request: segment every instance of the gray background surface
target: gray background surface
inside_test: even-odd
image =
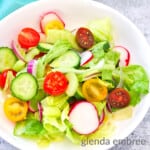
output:
[[[137,27],[142,31],[146,38],[149,43],[150,43],[150,0],[95,0],[101,2],[114,8],[126,16],[133,22],[134,22]],[[140,144],[142,145],[130,144],[132,145],[125,144],[121,144],[114,147],[110,150],[142,150],[140,149],[146,150],[150,150],[150,120],[149,122],[150,114],[150,109],[147,114],[143,120],[140,124],[127,138],[130,140],[144,140],[146,141],[145,145]],[[1,138],[0,139],[0,150],[17,150],[17,149],[9,144]]]

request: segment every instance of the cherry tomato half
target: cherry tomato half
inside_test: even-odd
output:
[[[6,99],[4,103],[4,111],[8,119],[14,122],[20,121],[25,119],[26,117],[27,112],[28,110],[28,106],[26,102],[18,100],[17,98],[12,97],[7,99]]]
[[[100,79],[90,79],[86,81],[85,81],[82,86],[82,91],[83,95],[86,99],[86,100],[91,102],[104,100],[106,98],[108,91],[106,86],[105,88],[105,86],[101,84]]]
[[[22,48],[29,48],[35,46],[39,43],[40,39],[40,37],[39,33],[35,30],[31,28],[26,27],[28,28],[23,28],[19,34],[18,37],[18,41]]]
[[[0,88],[4,88],[4,84],[2,74],[0,74]]]
[[[129,91],[124,90],[126,89],[121,88],[117,88],[112,91],[111,92],[108,97],[108,101],[113,108],[122,108],[128,105],[130,101],[130,96],[128,92]]]
[[[60,95],[64,93],[68,86],[68,81],[64,74],[60,72],[56,71],[58,72],[52,72],[48,73],[44,81],[44,91],[49,94],[55,96]]]
[[[16,72],[15,71],[11,69],[6,69],[8,70],[4,70],[0,75],[0,87],[3,88],[4,88],[6,82],[7,76],[7,75],[9,71],[12,72],[13,75],[16,76]]]
[[[81,48],[87,49],[91,47],[92,45],[93,47],[94,41],[94,37],[92,33],[89,29],[82,27],[80,28],[79,28],[76,34],[76,40],[78,44]]]

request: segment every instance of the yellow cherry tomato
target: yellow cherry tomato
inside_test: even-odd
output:
[[[108,93],[107,87],[103,85],[102,84],[100,80],[101,79],[94,78],[92,79],[90,79],[84,82],[82,86],[82,92],[87,101],[94,102],[100,101],[105,99]]]
[[[45,25],[45,32],[47,35],[48,31],[48,30],[53,29],[64,29],[64,25],[61,21],[57,20],[53,20],[49,22]]]
[[[20,121],[25,119],[27,114],[28,108],[27,102],[25,102],[21,101],[16,98],[12,97],[8,98],[7,98],[4,103],[4,110],[5,114],[9,120],[13,121],[14,122]]]

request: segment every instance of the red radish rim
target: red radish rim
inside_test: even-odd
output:
[[[76,101],[73,103],[71,105],[68,115],[69,116],[71,112],[76,106],[77,105],[79,104],[77,103],[87,102],[84,100],[79,100],[81,101]]]
[[[111,113],[112,113],[112,111],[111,106],[109,102],[107,102],[106,105],[107,110]]]
[[[55,12],[54,11],[50,11],[45,13],[40,17],[40,28],[43,34],[44,32],[42,24],[42,21],[46,15],[52,14],[57,15],[55,16],[59,19],[57,20],[60,20],[63,24],[65,28],[65,23],[61,17]]]
[[[28,106],[28,111],[34,113],[37,111],[33,109],[30,104],[32,102],[29,101],[27,102]]]
[[[127,59],[125,59],[125,65],[128,66],[130,61],[130,53],[128,49],[123,46],[118,45],[113,48],[120,48],[124,49],[127,53]]]
[[[13,51],[17,57],[19,59],[25,62],[26,62],[24,58],[21,54],[19,50],[16,46],[16,44],[14,40],[12,40],[11,45]],[[18,45],[19,45],[19,44],[18,43]]]
[[[42,122],[43,114],[43,110],[42,105],[39,101],[38,105],[39,115],[40,122]]]
[[[105,118],[105,111],[103,110],[100,116],[99,122],[99,126],[102,124]]]
[[[90,61],[91,61],[91,58],[92,60],[94,56],[93,55],[91,51],[89,50],[87,51],[85,51],[81,53],[80,52],[81,62],[80,66],[82,66],[86,64]],[[87,58],[89,59],[85,59],[82,63],[82,59],[87,56],[83,55],[85,56],[82,55],[87,53],[90,53],[91,55],[91,56]]]
[[[91,104],[94,108],[96,112],[98,118],[99,114],[98,116],[98,111],[95,105],[87,101],[83,100],[76,102],[72,105],[68,114],[69,117],[70,114],[75,108],[79,103],[87,103]],[[101,123],[100,122],[101,119],[103,123],[104,118],[104,114],[100,120],[99,118],[99,123],[96,129],[89,133],[85,134],[86,133],[82,134],[80,133],[73,128],[72,129],[77,133],[81,135],[89,135],[95,132],[96,132],[99,127]]]

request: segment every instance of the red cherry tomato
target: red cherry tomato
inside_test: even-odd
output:
[[[128,105],[130,101],[130,96],[128,92],[129,91],[124,90],[126,89],[121,88],[117,88],[115,89],[110,93],[108,97],[108,101],[113,108],[122,108]]]
[[[19,34],[18,37],[18,41],[22,48],[29,48],[35,46],[39,43],[40,39],[40,37],[39,33],[35,30],[31,28],[23,28]]]
[[[64,93],[68,86],[68,81],[64,74],[60,72],[56,71],[58,72],[51,72],[48,74],[47,75],[44,81],[44,91],[49,94],[55,96],[60,95]]]
[[[81,48],[87,49],[91,47],[92,45],[93,47],[94,41],[94,37],[92,33],[89,29],[81,27],[82,28],[79,28],[76,34],[76,40],[78,44]]]
[[[3,88],[4,86],[2,75],[1,73],[0,75],[0,88]]]
[[[7,76],[8,72],[11,71],[12,72],[14,76],[16,76],[16,72],[15,71],[11,69],[6,69],[8,70],[4,70],[0,75],[0,87],[3,88],[4,88]]]

